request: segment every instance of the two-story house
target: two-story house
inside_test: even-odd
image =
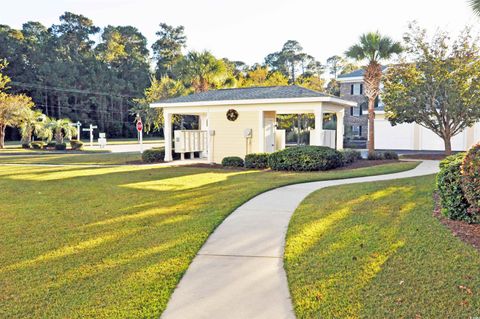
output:
[[[444,150],[444,141],[431,131],[415,123],[392,126],[385,116],[384,106],[380,98],[376,101],[375,110],[375,148],[381,150]],[[357,102],[358,106],[346,108],[344,122],[345,126],[344,147],[358,147],[365,148],[368,136],[368,101],[364,93],[364,70],[360,69],[350,73],[339,76],[337,80],[340,85],[340,96],[342,99]],[[456,151],[461,151],[466,150],[475,143],[480,140],[480,123],[476,123],[475,125],[465,130],[452,138],[452,149]],[[386,73],[387,67],[383,67],[383,72]]]

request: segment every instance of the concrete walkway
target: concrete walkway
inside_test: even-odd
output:
[[[202,318],[209,319],[242,319],[263,318],[270,319],[295,318],[289,293],[286,276],[283,266],[284,241],[289,221],[294,211],[304,198],[312,192],[325,187],[348,184],[389,180],[435,174],[438,170],[438,161],[424,161],[415,169],[399,173],[367,177],[298,184],[275,189],[259,195],[235,210],[212,234],[195,258],[173,294],[162,319],[198,319]]]

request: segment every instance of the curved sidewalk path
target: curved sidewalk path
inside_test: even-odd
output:
[[[290,218],[297,207],[306,196],[319,189],[332,186],[357,183],[381,181],[435,174],[438,170],[438,161],[424,161],[413,170],[392,174],[337,180],[304,183],[278,188],[259,195],[242,205],[226,218],[210,237],[194,259],[172,296],[162,317],[164,319],[198,319],[203,318],[208,319],[295,318],[288,288],[286,274],[283,267],[283,258],[285,237]]]

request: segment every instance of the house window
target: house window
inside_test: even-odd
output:
[[[354,125],[352,127],[351,125],[351,130],[352,136],[360,137],[362,134],[362,126]]]
[[[351,95],[362,95],[363,93],[363,84],[361,83],[356,83],[351,85]]]
[[[357,116],[357,117],[362,115],[362,108],[361,106],[357,106],[355,107],[351,107],[350,110],[350,115],[353,116]]]

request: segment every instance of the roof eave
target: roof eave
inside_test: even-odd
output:
[[[307,97],[303,98],[288,98],[266,99],[233,100],[209,101],[189,102],[167,103],[156,102],[150,104],[150,108],[155,108],[159,107],[164,108],[186,107],[209,106],[239,105],[260,104],[290,103],[298,103],[321,102],[328,102],[341,105],[348,106],[357,106],[357,102],[347,101],[339,98],[333,97]]]

